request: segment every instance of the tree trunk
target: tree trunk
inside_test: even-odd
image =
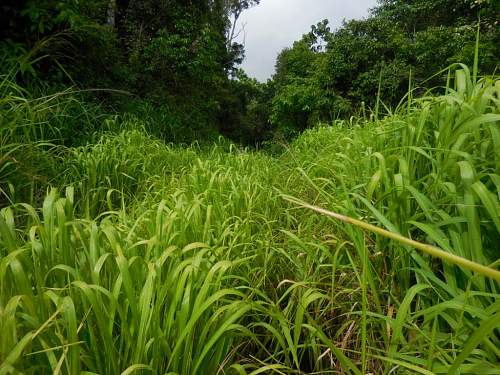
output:
[[[106,24],[114,28],[116,25],[116,6],[117,8],[116,0],[109,0],[108,8],[107,13]]]

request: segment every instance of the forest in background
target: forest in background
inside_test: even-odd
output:
[[[238,17],[249,7],[258,6],[258,0],[143,1],[125,0],[63,0],[20,1],[6,0],[0,6],[0,48],[1,68],[4,73],[15,72],[17,82],[29,91],[49,93],[71,87],[91,91],[84,95],[87,101],[102,106],[98,111],[108,114],[131,114],[147,120],[149,130],[163,139],[177,143],[216,139],[219,134],[247,145],[254,145],[275,139],[288,139],[319,122],[329,122],[372,111],[379,96],[386,107],[394,109],[411,85],[432,87],[447,74],[435,74],[456,61],[472,66],[477,27],[481,33],[480,73],[494,73],[499,60],[500,35],[498,22],[500,11],[497,1],[461,0],[418,1],[381,0],[366,19],[345,21],[339,29],[331,30],[326,20],[320,22],[277,57],[275,74],[267,83],[258,83],[238,67],[244,57],[244,47],[235,41]],[[78,143],[79,136],[72,125],[72,139],[66,142]],[[77,129],[82,133],[91,133],[95,129]]]
[[[237,67],[244,49],[234,41],[234,20],[257,1],[41,1],[0,3],[0,374],[164,374],[169,375],[348,374],[499,375],[500,351],[500,80],[498,74],[498,1],[381,1],[366,20],[349,21],[333,32],[323,20],[278,56],[275,76],[261,84]]]

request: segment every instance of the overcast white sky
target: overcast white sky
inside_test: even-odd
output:
[[[310,26],[326,18],[330,21],[330,27],[334,29],[338,28],[344,19],[362,19],[368,15],[368,10],[376,5],[376,0],[352,0],[348,1],[336,0],[262,0],[259,5],[244,12],[241,17],[240,24],[245,26],[237,41],[245,43],[246,58],[243,63],[243,67],[249,75],[263,81],[267,80],[274,72],[275,61],[278,54],[283,48],[290,46],[304,34],[310,31]]]

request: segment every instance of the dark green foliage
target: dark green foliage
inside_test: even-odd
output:
[[[491,74],[499,61],[500,30],[498,22],[499,6],[496,1],[477,1],[381,0],[367,19],[346,21],[339,30],[331,30],[326,19],[311,27],[311,31],[279,54],[276,63],[276,73],[268,83],[262,84],[245,76],[237,67],[244,57],[243,46],[235,41],[236,23],[244,10],[258,4],[258,0],[171,1],[151,0],[62,0],[21,1],[6,1],[1,5],[0,52],[3,72],[15,71],[17,82],[32,91],[58,92],[69,86],[104,89],[87,94],[85,100],[102,104],[105,112],[128,113],[147,121],[148,131],[168,141],[179,142],[216,138],[220,134],[242,143],[255,145],[274,139],[291,138],[319,122],[327,122],[377,110],[394,110],[407,92],[409,85],[428,87],[440,84],[447,72],[430,77],[452,63],[461,62],[472,66],[478,27],[481,33],[479,74]]]
[[[269,110],[268,101],[272,100],[273,94],[270,85],[259,83],[256,79],[248,77],[244,71],[240,69],[235,72],[235,79],[231,80],[226,89],[225,101],[221,103],[220,129],[222,134],[238,142],[249,145],[257,145],[271,137],[273,132],[268,120],[270,115]]]
[[[500,58],[497,47],[500,43],[500,31],[498,23],[499,6],[493,1],[419,1],[383,0],[372,12],[371,16],[364,20],[352,20],[344,23],[340,29],[331,32],[326,21],[320,22],[291,47],[283,50],[278,57],[273,81],[276,93],[270,105],[271,121],[275,127],[287,134],[293,135],[321,121],[330,122],[340,117],[344,118],[357,114],[365,108],[383,107],[376,99],[381,97],[386,107],[394,109],[408,91],[410,75],[413,87],[421,85],[429,87],[442,83],[443,74],[437,75],[434,79],[428,80],[433,75],[453,63],[460,62],[473,66],[478,21],[480,18],[480,74],[490,74],[494,72]]]
[[[0,48],[3,72],[16,71],[17,81],[23,85],[62,88],[69,85],[85,88],[103,88],[107,90],[93,93],[93,97],[112,110],[124,111],[140,107],[139,115],[144,115],[144,107],[148,108],[148,115],[153,115],[153,133],[173,141],[191,141],[213,135],[219,131],[232,108],[223,108],[224,104],[235,102],[230,76],[235,73],[235,65],[243,59],[243,47],[233,41],[234,22],[243,10],[258,3],[258,1],[194,1],[118,0],[64,1],[44,0],[40,1],[8,2],[2,5],[2,23],[0,27]],[[109,90],[125,90],[129,95],[119,95]],[[138,106],[130,103],[144,103]]]
[[[419,0],[415,1],[401,0],[379,0],[379,6],[373,10],[373,15],[385,18],[400,25],[408,33],[426,30],[428,27],[447,26],[453,26],[471,24],[475,22],[480,18],[488,27],[495,25],[500,10],[500,6],[498,2],[494,0]]]

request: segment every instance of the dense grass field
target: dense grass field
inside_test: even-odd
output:
[[[500,215],[500,79],[477,78],[461,65],[446,85],[414,100],[410,94],[399,108],[386,115],[340,121],[308,130],[289,145],[274,146],[274,152],[243,149],[222,140],[216,145],[174,146],[147,134],[139,118],[93,118],[91,109],[82,108],[72,92],[34,98],[3,76],[0,82],[0,262],[0,374],[273,374],[500,374]],[[403,237],[440,248],[450,257],[419,249],[377,232],[346,223],[304,206],[311,205],[355,219]],[[62,144],[58,139],[71,137],[74,128],[94,127],[96,131],[80,146]]]

